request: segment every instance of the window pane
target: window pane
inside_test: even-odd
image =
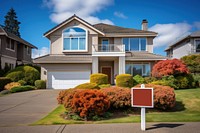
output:
[[[10,48],[10,39],[8,37],[6,40],[7,46],[6,44],[6,48]]]
[[[109,50],[108,43],[109,45],[109,43],[108,39],[103,39],[102,42],[102,50]]]
[[[125,44],[125,51],[129,51],[129,38],[123,38],[123,44]]]
[[[79,38],[79,50],[85,50],[86,48],[85,42],[85,38]]]
[[[133,76],[137,75],[141,75],[142,77],[142,65],[134,64],[132,70],[133,68]]]
[[[126,64],[125,70],[126,68],[126,74],[131,74],[131,64]]]
[[[11,40],[11,49],[14,50],[14,40]]]
[[[196,52],[200,52],[200,40],[196,40]]]
[[[64,49],[62,50],[70,50],[70,38],[64,38]]]
[[[142,38],[140,39],[141,43],[141,51],[146,51],[146,38]]]
[[[78,38],[71,38],[71,50],[78,50]]]
[[[143,76],[149,76],[150,74],[150,65],[148,64],[144,64],[143,67]]]
[[[130,51],[139,51],[139,38],[130,38]]]

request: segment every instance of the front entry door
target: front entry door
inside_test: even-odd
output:
[[[111,67],[102,67],[102,73],[108,75],[108,81],[110,85],[111,83]]]

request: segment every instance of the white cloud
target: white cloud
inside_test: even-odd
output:
[[[32,52],[32,57],[33,59],[39,57],[39,56],[43,56],[49,54],[49,48],[47,47],[43,47],[40,49],[33,49]]]
[[[150,28],[149,29],[150,31],[154,31],[158,33],[158,35],[154,40],[154,47],[168,46],[170,43],[174,41],[181,36],[182,36],[190,31],[192,27],[190,24],[186,23],[171,23],[167,24],[157,24],[153,26]]]
[[[113,4],[113,0],[43,0],[44,5],[48,7],[49,9],[53,10],[53,12],[50,16],[50,18],[53,22],[58,23],[59,23],[70,17],[74,14],[93,24],[102,22],[110,24],[113,24],[113,22],[107,19],[101,19],[97,17],[94,16],[94,14],[100,11],[106,7],[107,6],[111,6],[109,5]]]
[[[123,13],[119,12],[114,12],[114,14],[115,16],[120,18],[127,19],[127,15],[126,17]]]

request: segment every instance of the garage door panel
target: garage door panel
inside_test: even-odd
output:
[[[90,71],[78,71],[74,72],[48,72],[48,85],[47,83],[48,88],[57,89],[65,89],[72,88],[78,85],[79,84],[80,84],[84,83],[89,82]]]

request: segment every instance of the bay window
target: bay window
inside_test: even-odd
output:
[[[71,27],[73,28],[69,28],[63,31],[63,50],[66,51],[87,51],[87,45],[86,40],[87,40],[86,38],[87,34],[85,30],[81,28],[75,27]]]
[[[147,44],[146,38],[123,38],[123,44],[125,44],[125,51],[146,51],[146,44],[147,46],[146,42]]]

